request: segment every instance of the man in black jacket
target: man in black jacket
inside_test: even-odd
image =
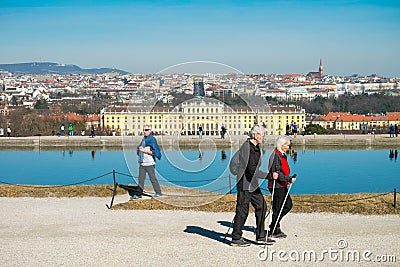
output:
[[[266,244],[268,240],[266,236],[265,225],[266,204],[258,183],[258,178],[264,178],[268,175],[260,170],[259,169],[261,162],[261,154],[260,145],[264,138],[265,129],[262,126],[256,125],[251,130],[249,139],[244,142],[239,151],[239,167],[237,177],[237,192],[236,214],[235,212],[231,246],[246,246],[251,245],[242,238],[242,230],[249,212],[249,204],[251,203],[255,209],[256,225],[256,243]]]

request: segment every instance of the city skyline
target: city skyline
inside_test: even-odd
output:
[[[63,64],[76,64],[83,68],[112,67],[134,73],[156,73],[170,66],[186,62],[199,61],[218,62],[232,67],[244,73],[295,73],[304,74],[318,70],[319,60],[323,60],[324,74],[348,76],[353,74],[366,75],[375,74],[387,77],[400,77],[398,46],[400,42],[400,4],[396,1],[248,1],[151,1],[134,1],[118,0],[111,3],[104,1],[5,1],[0,2],[0,18],[2,22],[0,49],[2,56],[1,63],[38,62],[55,62]]]

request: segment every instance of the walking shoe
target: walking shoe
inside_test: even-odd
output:
[[[130,200],[134,200],[142,198],[142,195],[134,195],[130,197]]]
[[[288,237],[287,236],[287,235],[283,233],[274,233],[274,234],[270,236],[273,238],[278,238],[279,239]]]
[[[275,231],[275,235],[279,236],[281,236],[276,238],[285,238],[288,236],[280,229],[282,228],[278,227],[277,228]]]
[[[255,241],[256,244],[269,245],[273,245],[271,244],[276,243],[274,242],[276,241],[269,238],[264,238],[266,237],[262,238],[256,239],[256,243]]]
[[[242,238],[237,240],[233,239],[232,240],[230,245],[232,246],[241,247],[245,247],[250,246],[250,243],[246,241]]]
[[[161,193],[156,193],[154,196],[154,198],[157,198],[163,196],[163,194]]]
[[[273,234],[270,233],[272,232],[269,232],[268,237],[275,238],[285,238],[288,236],[284,233],[278,228],[278,230],[277,228]]]

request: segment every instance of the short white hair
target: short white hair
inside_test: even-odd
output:
[[[276,148],[281,149],[282,146],[287,143],[290,143],[290,138],[287,136],[278,136],[278,138],[276,140]]]
[[[260,125],[256,125],[252,127],[250,133],[250,137],[253,138],[254,138],[256,133],[258,133],[264,135],[265,131],[264,127]]]

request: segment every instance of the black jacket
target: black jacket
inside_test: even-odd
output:
[[[260,152],[260,156],[257,164],[254,171],[254,173],[250,178],[246,174],[246,170],[250,161],[253,161],[249,158],[255,156],[250,153],[250,138],[243,143],[243,144],[239,150],[239,165],[237,177],[237,190],[243,190],[252,192],[258,188],[259,188],[258,178],[266,178],[267,174],[259,169],[261,165],[261,149]],[[256,147],[259,148],[259,146]]]

